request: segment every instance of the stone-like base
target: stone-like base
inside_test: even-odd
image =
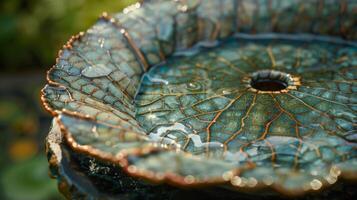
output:
[[[128,176],[117,166],[94,159],[82,154],[77,153],[68,148],[66,144],[62,143],[62,135],[56,123],[53,123],[53,126],[47,138],[47,154],[50,166],[50,172],[51,176],[57,179],[60,192],[68,199],[109,199],[132,200],[151,200],[163,199],[176,200],[183,199],[187,200],[200,199],[220,199],[224,200],[237,199],[241,200],[248,199],[284,199],[288,197],[282,197],[272,193],[262,191],[255,195],[240,193],[222,188],[197,188],[189,190],[177,188],[167,185],[154,185],[138,179]],[[353,199],[357,194],[355,189],[356,185],[348,183],[340,183],[319,193],[310,194],[306,196],[299,197],[294,199]]]

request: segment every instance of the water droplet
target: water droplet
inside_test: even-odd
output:
[[[199,53],[199,48],[195,47],[192,48],[183,50],[179,50],[174,53],[174,56],[179,56],[190,57],[195,55]]]
[[[224,173],[223,172],[222,178],[227,181],[231,179],[233,176],[233,172],[232,171],[228,171]]]
[[[99,40],[98,38],[98,42],[101,48],[105,47],[104,46],[105,40],[104,38],[100,38]]]
[[[231,94],[231,92],[227,90],[223,90],[222,92],[224,95]]]
[[[168,85],[169,83],[169,81],[164,79],[162,79],[158,77],[153,77],[148,74],[144,75],[144,78],[147,78],[150,82],[155,83],[160,83],[158,84],[164,83],[162,84]]]
[[[321,180],[320,182],[318,179],[314,179],[310,184],[312,189],[315,190],[319,190],[322,186]]]
[[[240,186],[242,182],[242,179],[238,176],[234,176],[231,180],[232,185],[236,186]]]
[[[99,135],[97,131],[97,126],[93,126],[91,131],[92,131],[94,135],[96,138],[100,136]]]
[[[326,181],[330,184],[334,184],[337,180],[337,177],[331,176],[332,175],[328,175],[325,177]]]
[[[336,166],[332,166],[330,170],[330,175],[334,177],[338,177],[341,173],[341,170]]]
[[[248,187],[255,187],[258,183],[258,182],[254,177],[250,177],[248,180],[248,184],[247,182]]]
[[[200,83],[196,82],[191,82],[186,85],[188,90],[195,91],[196,90],[200,90],[202,87]]]
[[[107,67],[103,64],[98,64],[96,65],[87,67],[81,71],[82,75],[89,78],[95,78],[99,77],[108,76],[112,71],[113,70]]]
[[[185,177],[184,180],[186,183],[190,184],[194,182],[195,181],[195,177],[191,175],[189,175]]]
[[[267,186],[268,184],[268,186],[273,184],[274,182],[274,178],[272,176],[268,176],[264,178],[263,181]]]
[[[318,175],[318,171],[316,170],[312,170],[310,173],[311,175],[316,176]]]

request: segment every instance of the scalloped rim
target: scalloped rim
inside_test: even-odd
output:
[[[92,117],[75,112],[72,112],[65,109],[59,110],[53,110],[45,97],[44,89],[48,86],[52,86],[66,88],[64,85],[51,80],[49,74],[55,68],[55,64],[46,72],[46,79],[48,84],[41,90],[40,99],[45,110],[51,114],[59,125],[66,143],[76,152],[83,153],[96,158],[100,160],[112,162],[114,164],[118,164],[128,175],[139,178],[144,179],[153,183],[167,183],[176,186],[185,188],[215,186],[232,186],[229,188],[242,192],[250,192],[265,189],[269,189],[287,196],[300,196],[306,193],[320,191],[332,185],[322,181],[322,185],[317,191],[310,188],[306,190],[290,190],[275,182],[271,184],[266,184],[262,182],[257,182],[254,187],[244,186],[236,186],[232,181],[235,177],[239,177],[240,172],[255,166],[248,166],[244,168],[236,168],[226,172],[220,177],[200,181],[194,178],[194,176],[183,176],[173,173],[157,173],[147,170],[138,169],[135,165],[129,165],[128,156],[131,155],[143,155],[152,152],[165,150],[169,149],[162,147],[158,147],[154,145],[143,148],[134,148],[129,151],[123,150],[116,155],[102,151],[91,146],[78,144],[67,129],[61,122],[61,113],[71,116],[92,121],[97,123],[98,121]],[[62,54],[64,49],[71,49],[74,42],[79,40],[86,32],[80,32],[79,34],[73,35],[58,53],[56,60],[57,63]],[[337,181],[341,181],[340,179],[351,181],[357,181],[357,174],[351,171],[341,171]],[[136,46],[128,35],[125,29],[121,28],[121,32],[129,41],[130,45],[138,56],[142,55],[141,51]],[[110,17],[106,11],[98,19],[104,19],[112,23],[115,23],[115,19]],[[144,57],[139,62],[144,65],[145,69],[148,67]],[[186,156],[192,156],[191,154],[180,151]],[[144,3],[141,0],[139,4]],[[56,164],[59,165],[58,159]],[[100,122],[105,125],[105,123]],[[112,127],[116,126],[110,125]]]

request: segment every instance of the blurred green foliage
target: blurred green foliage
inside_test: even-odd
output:
[[[13,200],[49,200],[62,199],[57,189],[57,182],[48,176],[48,165],[44,149],[44,139],[49,129],[51,121],[50,117],[43,109],[39,102],[39,92],[44,83],[39,75],[22,75],[20,73],[15,76],[2,78],[0,82],[0,134],[1,132],[0,142],[0,199]]]
[[[63,199],[57,189],[57,181],[49,178],[48,173],[48,167],[44,147],[44,141],[51,122],[51,117],[44,110],[40,104],[39,97],[39,91],[45,84],[45,75],[44,71],[48,69],[54,64],[57,53],[71,36],[89,28],[103,12],[114,13],[135,2],[135,0],[0,0],[0,7],[0,134],[0,199],[19,200],[50,200]]]
[[[43,156],[37,156],[26,160],[19,162],[15,165],[7,167],[2,173],[0,180],[4,188],[4,193],[5,193],[3,198],[11,200],[48,200],[63,199],[60,195],[57,189],[57,183],[53,180],[49,180],[48,174],[47,172],[48,168],[46,158]]]
[[[103,11],[114,13],[135,2],[135,0],[1,0],[0,5],[0,70],[8,72],[29,71],[48,68],[53,65],[58,51],[70,36],[88,28]]]

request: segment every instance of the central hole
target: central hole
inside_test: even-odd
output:
[[[289,84],[290,75],[282,72],[270,70],[264,70],[253,73],[252,75],[250,85],[254,88],[261,91],[280,91],[287,88]]]
[[[262,79],[262,80],[253,81],[252,83],[252,87],[258,90],[265,91],[279,91],[285,89],[287,86],[287,84],[281,81],[277,80],[266,79]]]

